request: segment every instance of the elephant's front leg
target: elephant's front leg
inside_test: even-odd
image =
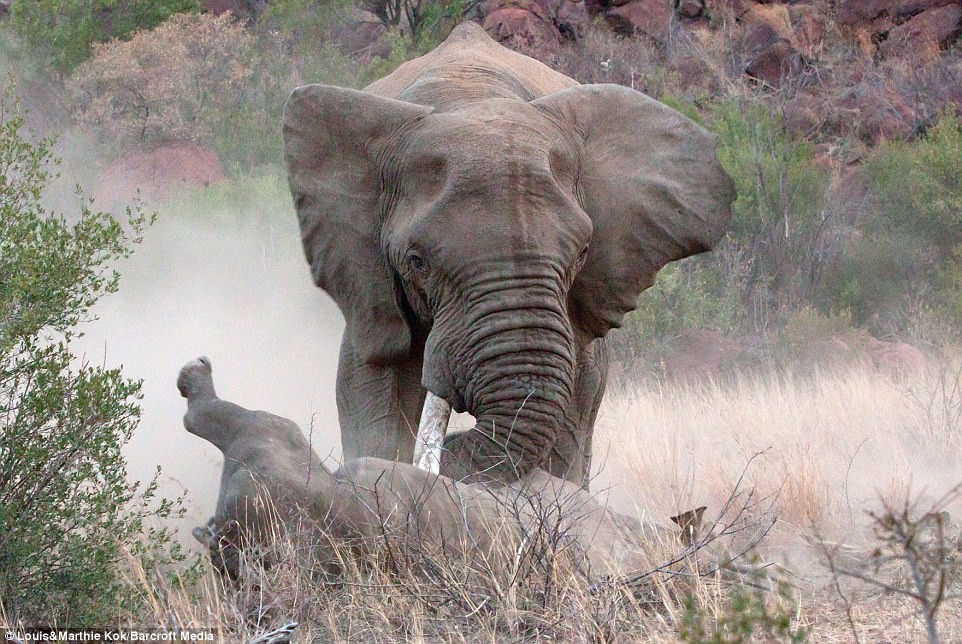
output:
[[[574,393],[558,435],[544,468],[554,476],[579,483],[587,491],[590,478],[592,439],[596,417],[606,388],[608,365],[607,348],[603,339],[597,339],[590,343],[578,354]]]
[[[360,457],[376,457],[389,460],[411,463],[420,413],[425,397],[425,391],[420,383],[422,360],[416,357],[402,363],[387,365],[365,364],[357,356],[346,336],[342,341],[337,378],[337,403],[344,461]],[[419,351],[412,351],[412,355],[420,355]]]

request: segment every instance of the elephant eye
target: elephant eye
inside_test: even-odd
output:
[[[406,257],[409,265],[414,272],[421,273],[425,272],[427,269],[427,262],[417,251],[411,250]]]

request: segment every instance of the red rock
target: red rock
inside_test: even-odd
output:
[[[713,14],[718,14],[724,11],[730,11],[737,20],[749,7],[752,3],[752,0],[706,0],[706,12]]]
[[[813,55],[819,51],[826,36],[827,28],[827,18],[813,10],[808,5],[807,6],[793,7],[790,13],[794,39],[797,48],[809,55]]]
[[[606,11],[612,5],[606,0],[584,0],[585,9],[589,17],[594,17]]]
[[[887,86],[882,88],[869,85],[859,87],[837,102],[838,107],[845,109],[855,109],[857,114],[851,117],[856,126],[855,131],[858,137],[869,144],[874,144],[884,141],[909,139],[915,131],[917,115],[914,109],[905,98],[892,88]]]
[[[705,7],[704,6],[703,0],[676,0],[676,14],[682,19],[691,20],[697,18],[702,15]]]
[[[695,88],[704,90],[710,93],[718,92],[718,78],[712,69],[702,58],[688,55],[679,57],[672,61],[672,69],[678,76],[682,88]]]
[[[917,348],[907,343],[901,342],[887,342],[878,340],[874,338],[869,338],[868,345],[868,353],[872,363],[876,370],[896,380],[902,379],[924,373],[928,366],[928,362],[924,354]]]
[[[361,61],[369,62],[376,57],[386,58],[390,56],[391,46],[387,39],[387,30],[383,23],[375,19],[370,20],[362,20],[355,22],[339,32],[337,37],[337,41],[343,51]]]
[[[588,25],[589,17],[584,0],[534,0],[542,9],[545,15],[564,37],[573,40],[579,39]]]
[[[753,57],[757,56],[777,43],[780,38],[782,38],[776,29],[770,25],[765,23],[755,23],[746,27],[742,42],[742,49],[746,55]]]
[[[863,27],[884,16],[896,22],[901,22],[917,14],[929,9],[958,4],[958,0],[840,0],[837,11],[837,20],[839,25],[849,27]]]
[[[615,7],[606,14],[606,19],[613,29],[624,36],[641,35],[646,36],[658,44],[665,45],[669,39],[669,31],[673,16],[673,10],[669,0],[633,0],[622,6]]]
[[[669,342],[662,364],[666,377],[674,380],[694,382],[716,379],[733,370],[742,352],[741,346],[735,341],[715,331],[700,329],[691,329],[683,332]]]
[[[825,119],[824,109],[820,101],[810,93],[800,93],[791,101],[786,103],[782,109],[784,127],[788,131],[804,138],[813,135],[819,130]]]
[[[782,38],[757,56],[746,66],[745,73],[750,77],[774,87],[779,87],[784,79],[799,72],[803,67],[802,57],[787,39]]]
[[[139,152],[123,156],[110,165],[99,177],[95,200],[100,208],[109,207],[119,203],[128,203],[138,197],[146,202],[165,199],[186,188],[205,187],[225,179],[221,164],[216,153],[189,141],[169,144],[148,152]]]
[[[924,57],[937,56],[940,48],[946,46],[962,32],[962,5],[933,8],[918,14],[903,24],[888,31],[888,38],[883,45],[882,49],[885,54],[892,56],[914,55]]]
[[[545,15],[543,10],[537,3],[531,2],[525,8],[509,7],[496,9],[486,15],[482,27],[497,41],[508,46],[523,49],[532,49],[557,46],[563,39],[558,30]]]

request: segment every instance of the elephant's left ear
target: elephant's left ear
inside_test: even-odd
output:
[[[617,85],[583,85],[560,91],[532,102],[574,136],[581,149],[580,169],[577,188],[583,207],[593,222],[593,235],[586,263],[576,279],[569,296],[572,316],[586,332],[599,338],[620,325],[624,315],[636,307],[638,295],[653,284],[657,271],[669,262],[711,249],[725,233],[731,219],[731,205],[736,196],[733,182],[715,158],[715,136],[675,110],[636,91]]]

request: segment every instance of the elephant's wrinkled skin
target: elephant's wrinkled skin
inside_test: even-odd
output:
[[[212,367],[209,358],[201,357],[185,365],[180,372],[177,385],[188,406],[184,419],[185,429],[216,446],[224,455],[224,464],[216,510],[206,526],[195,528],[193,536],[209,547],[217,567],[236,576],[237,561],[229,549],[227,554],[217,547],[217,537],[228,538],[241,527],[254,541],[265,541],[271,537],[277,520],[294,521],[302,508],[309,505],[313,498],[310,478],[327,472],[295,423],[285,418],[262,411],[252,411],[217,397],[212,380]]]
[[[447,438],[440,472],[458,480],[469,476],[508,483],[537,468],[587,487],[592,429],[606,381],[607,359],[602,339],[636,304],[637,298],[667,262],[710,249],[727,229],[735,188],[715,158],[715,138],[691,120],[636,91],[616,85],[581,85],[535,61],[497,45],[477,24],[464,23],[435,51],[408,63],[361,91],[312,84],[296,89],[287,102],[284,124],[287,169],[306,253],[315,282],[339,304],[347,323],[339,364],[337,392],[345,459],[368,456],[411,462],[419,411],[427,389],[478,420],[475,428]]]
[[[558,527],[559,544],[577,557],[575,563],[598,574],[635,568],[644,557],[643,539],[648,535],[638,521],[605,508],[579,486],[537,470],[523,480],[497,490],[463,483],[402,463],[373,458],[354,459],[332,474],[325,468],[293,422],[263,411],[252,411],[218,398],[214,392],[210,361],[203,357],[182,367],[177,386],[189,402],[184,427],[223,450],[225,461],[216,513],[205,526],[194,529],[195,537],[209,547],[215,565],[236,579],[238,572],[240,547],[271,542],[281,523],[295,526],[305,513],[316,529],[315,536],[322,563],[333,563],[336,557],[323,549],[345,544],[360,552],[384,543],[385,536],[418,551],[453,554],[470,553],[486,562],[492,572],[507,569],[515,558],[525,533],[537,532],[541,522]]]

